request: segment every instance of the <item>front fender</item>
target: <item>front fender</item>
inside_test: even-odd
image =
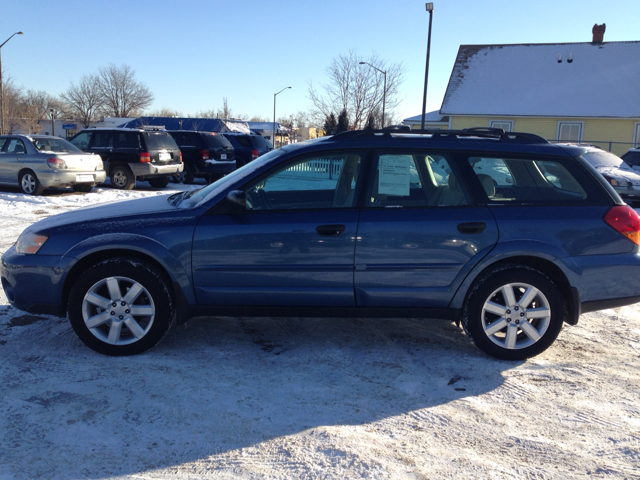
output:
[[[169,276],[172,282],[181,288],[189,304],[197,303],[191,282],[190,268],[191,262],[191,245],[175,252],[153,239],[142,235],[129,233],[107,233],[88,238],[75,245],[64,254],[63,259],[69,259],[69,266],[66,271],[71,272],[78,264],[83,264],[93,256],[103,258],[110,251],[118,251],[120,256],[124,252],[129,251],[136,254],[149,257],[159,264]]]

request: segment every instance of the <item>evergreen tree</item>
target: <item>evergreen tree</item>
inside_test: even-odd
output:
[[[325,118],[325,122],[323,128],[325,132],[325,136],[333,135],[337,133],[337,129],[338,125],[334,113],[331,113],[330,115]]]
[[[338,115],[337,128],[336,133],[344,132],[349,130],[349,125],[347,113],[346,109],[343,109],[339,116]]]
[[[369,113],[367,119],[367,121],[364,128],[366,130],[371,130],[375,129],[375,122],[373,114]]]

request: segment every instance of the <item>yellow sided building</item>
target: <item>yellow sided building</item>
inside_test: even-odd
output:
[[[593,144],[620,155],[632,147],[640,147],[640,42],[603,42],[596,34],[597,28],[603,35],[604,25],[593,27],[594,41],[579,43],[494,45],[464,45],[460,46],[440,111],[431,113],[431,118],[447,119],[449,124],[440,128],[459,129],[475,127],[495,127],[510,131],[535,133],[550,141]],[[410,122],[419,116],[404,121],[414,128],[420,128],[420,122]]]

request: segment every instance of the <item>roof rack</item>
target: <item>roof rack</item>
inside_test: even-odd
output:
[[[394,125],[383,129],[373,130],[361,130],[342,132],[333,136],[333,138],[340,141],[357,140],[369,138],[390,138],[394,135],[400,134],[405,135],[422,135],[426,134],[430,135],[435,139],[456,139],[466,137],[470,137],[489,138],[507,142],[532,143],[536,144],[543,143],[548,143],[546,139],[535,134],[519,132],[506,132],[502,129],[498,128],[481,127],[469,128],[460,130],[420,129],[411,129],[406,125]]]

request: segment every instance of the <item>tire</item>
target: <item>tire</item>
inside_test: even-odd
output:
[[[195,176],[195,172],[193,168],[190,164],[184,164],[183,171],[179,173],[177,177],[179,183],[189,184],[193,184]]]
[[[86,346],[99,353],[112,356],[122,356],[139,354],[153,347],[165,336],[171,325],[175,315],[173,303],[168,281],[154,268],[135,259],[117,258],[103,261],[91,267],[76,280],[70,292],[68,308],[70,322],[77,335]]]
[[[73,190],[77,192],[88,193],[92,190],[93,186],[92,184],[77,184],[73,186]]]
[[[19,185],[22,192],[29,195],[40,195],[44,190],[44,188],[39,181],[35,173],[29,170],[28,170],[20,174],[19,179]]]
[[[111,169],[110,174],[110,178],[112,186],[117,189],[126,190],[130,190],[134,188],[135,184],[135,177],[131,171],[128,166],[122,165],[116,165]]]
[[[493,357],[503,360],[523,360],[542,353],[555,341],[562,327],[564,316],[563,298],[558,287],[545,275],[539,271],[523,265],[504,265],[493,269],[484,274],[467,295],[462,314],[462,324],[465,331],[477,347]]]
[[[170,178],[170,177],[166,176],[168,177],[161,177],[149,179],[148,182],[152,187],[157,188],[164,188],[168,185]]]

